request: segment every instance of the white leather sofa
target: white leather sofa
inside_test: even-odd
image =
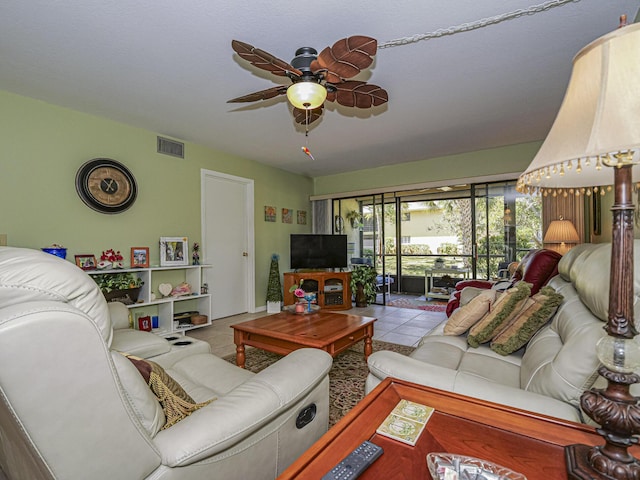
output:
[[[273,479],[328,429],[328,372],[333,361],[327,353],[316,349],[299,349],[256,375],[209,354],[208,345],[196,342],[192,349],[178,349],[151,333],[135,332],[136,340],[124,331],[114,334],[109,312],[120,307],[109,307],[93,280],[73,264],[37,250],[0,247],[0,467],[9,479],[227,479],[234,478]],[[163,409],[132,362],[115,350],[113,344],[133,350],[146,341],[168,351],[137,351],[138,356],[148,356],[165,368],[196,402],[217,399],[173,425],[162,430],[165,420]],[[314,405],[315,418],[307,407]]]
[[[550,280],[549,285],[565,298],[552,319],[531,339],[526,347],[508,356],[502,356],[490,349],[487,343],[475,348],[469,346],[465,335],[453,336],[443,335],[443,329],[446,321],[423,338],[418,348],[407,357],[390,351],[379,351],[369,357],[368,364],[370,372],[366,384],[366,392],[370,391],[383,379],[389,376],[523,409],[579,422],[592,423],[580,409],[580,397],[585,389],[604,386],[606,382],[596,373],[600,365],[595,353],[595,344],[600,337],[606,334],[603,328],[608,316],[610,256],[611,244],[583,244],[575,247],[562,258],[558,266],[559,274]],[[640,290],[640,240],[636,240],[634,302],[637,306]],[[638,325],[639,309],[636,305],[634,316]]]

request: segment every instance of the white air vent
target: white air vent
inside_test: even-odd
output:
[[[157,136],[157,152],[160,153],[177,157],[184,158],[184,143]]]

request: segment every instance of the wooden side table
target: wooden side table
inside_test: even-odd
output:
[[[318,480],[361,443],[365,440],[369,440],[385,449],[383,454],[359,479],[430,479],[425,456],[432,452],[448,452],[484,459],[522,473],[530,480],[558,480],[567,479],[564,446],[576,443],[599,446],[603,440],[592,427],[542,415],[394,379],[387,378],[284,472],[278,479]],[[415,447],[375,434],[376,429],[401,398],[434,407],[435,410]],[[640,452],[640,447],[635,446],[630,451],[637,457]]]

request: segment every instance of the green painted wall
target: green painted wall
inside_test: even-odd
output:
[[[478,177],[508,173],[518,173],[524,171],[532,161],[542,142],[533,142],[524,144],[510,146],[442,157],[396,165],[392,165],[334,175],[318,177],[314,178],[314,195],[321,195],[415,184],[420,183],[441,181],[447,183],[456,179]]]
[[[152,264],[159,261],[157,243],[160,236],[187,235],[191,243],[200,240],[200,172],[202,168],[253,179],[255,183],[255,216],[256,306],[264,306],[271,253],[280,254],[280,273],[288,270],[289,234],[311,232],[311,207],[309,196],[378,189],[429,182],[450,182],[456,179],[520,172],[528,166],[540,146],[540,142],[535,142],[315,178],[296,175],[246,159],[232,156],[190,143],[185,144],[186,159],[180,159],[156,153],[156,133],[0,91],[0,204],[0,234],[7,234],[8,245],[38,248],[57,243],[67,246],[70,262],[75,254],[93,254],[99,257],[101,251],[110,248],[121,250],[127,262],[131,246],[150,246]],[[121,161],[133,171],[139,187],[138,199],[131,209],[118,215],[106,215],[95,212],[82,203],[75,191],[75,173],[84,162],[97,157],[107,157]],[[307,210],[307,226],[281,223],[280,209]],[[278,216],[276,223],[264,222],[264,205],[277,206]],[[603,231],[607,231],[610,217],[605,206],[603,213]]]
[[[255,183],[256,306],[264,306],[271,253],[281,254],[280,272],[288,270],[289,233],[310,233],[312,180],[245,159],[231,156],[189,143],[185,144],[185,160],[156,153],[156,133],[23,97],[0,91],[0,234],[6,234],[10,246],[39,248],[58,243],[68,248],[67,259],[73,262],[75,254],[94,254],[98,259],[101,251],[111,248],[122,251],[127,265],[131,246],[149,246],[152,265],[159,263],[158,240],[161,236],[189,236],[189,243],[200,240],[200,182],[201,168],[252,179]],[[137,201],[128,211],[115,215],[100,214],[90,209],[79,199],[75,189],[75,173],[83,163],[95,157],[113,158],[127,165],[136,178],[139,190]],[[284,207],[308,212],[307,225],[283,224],[279,210]],[[264,222],[264,205],[276,206],[278,210],[277,223]]]

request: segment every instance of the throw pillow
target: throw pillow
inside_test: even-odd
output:
[[[477,347],[481,344],[487,342],[507,324],[520,310],[530,295],[531,285],[521,281],[501,295],[496,301],[489,312],[471,328],[467,341],[470,346]]]
[[[508,355],[518,350],[528,343],[535,333],[550,320],[563,300],[563,296],[550,287],[545,286],[536,294],[530,298],[517,316],[502,330],[493,339],[491,343],[491,349],[496,352],[502,355]]]
[[[168,428],[188,416],[195,411],[212,402],[216,398],[200,403],[196,403],[188,394],[161,366],[154,362],[129,355],[125,355],[136,367],[159,401],[164,411],[166,418],[166,422],[162,429]]]
[[[468,303],[457,309],[452,313],[444,327],[444,335],[461,335],[467,331],[489,311],[490,305],[494,302],[496,295],[496,290],[483,290],[472,299]]]

